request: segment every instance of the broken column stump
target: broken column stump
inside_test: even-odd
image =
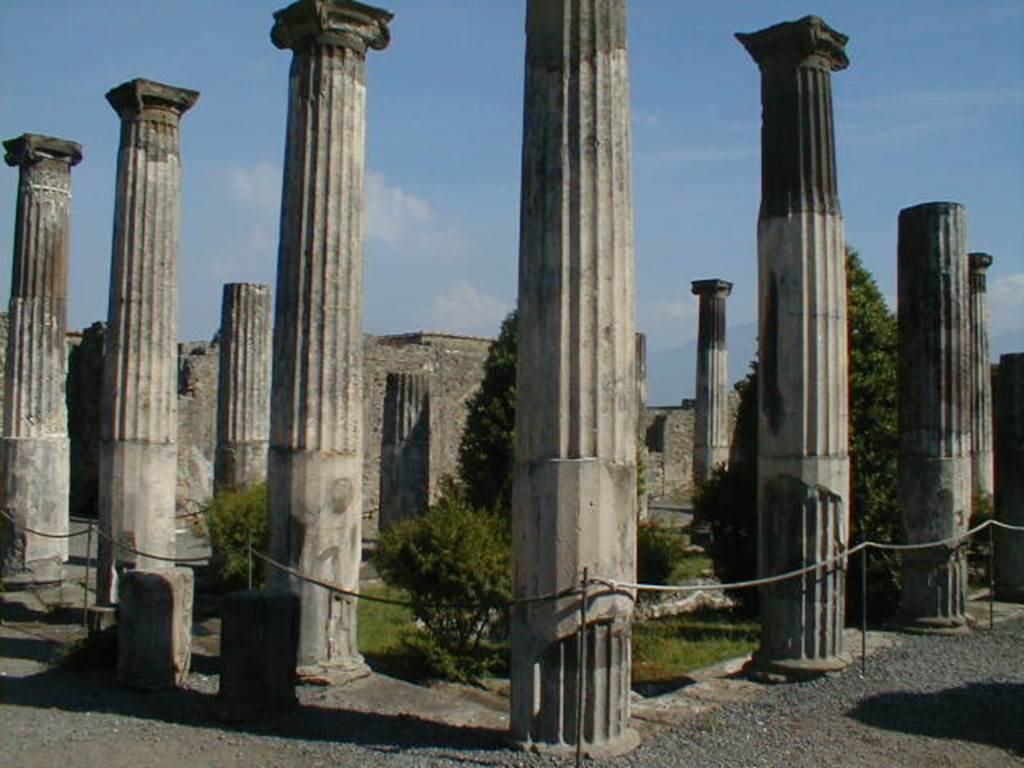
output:
[[[293,706],[297,703],[295,690],[300,604],[298,595],[288,591],[249,590],[230,594],[224,598],[221,641],[221,655],[222,665],[218,698],[225,717],[232,720],[256,719]]]
[[[193,571],[184,567],[157,571],[135,570],[125,572],[119,581],[118,680],[129,687],[145,690],[158,690],[180,686],[186,679],[190,668],[194,581]]]

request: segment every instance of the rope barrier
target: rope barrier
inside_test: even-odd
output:
[[[16,527],[26,532],[43,538],[60,540],[73,538],[87,534],[89,530],[85,530],[64,534],[56,534],[48,533],[33,529],[20,522],[10,513],[6,510],[0,510],[0,514],[9,521]]]

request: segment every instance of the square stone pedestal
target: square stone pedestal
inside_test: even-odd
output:
[[[183,567],[164,570],[133,570],[125,573],[119,584],[118,678],[124,685],[145,690],[156,690],[180,686],[187,677],[190,668],[194,580],[193,572]]]

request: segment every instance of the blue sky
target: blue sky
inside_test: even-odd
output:
[[[691,280],[719,276],[737,284],[729,304],[734,378],[745,369],[756,316],[755,226],[759,199],[759,77],[756,67],[732,36],[814,12],[849,37],[850,68],[834,76],[839,183],[848,236],[891,300],[895,295],[896,220],[900,208],[931,200],[955,200],[967,206],[969,249],[989,251],[997,259],[990,275],[994,353],[1024,350],[1024,18],[1023,0],[885,0],[794,2],[631,0],[630,19],[638,269],[638,327],[649,335],[652,402],[670,402],[692,393],[692,340],[696,333],[696,304],[689,290]],[[73,172],[70,325],[77,328],[106,317],[118,121],[103,96],[111,86],[139,76],[200,90],[203,96],[183,121],[182,339],[209,338],[218,324],[221,284],[228,281],[274,282],[289,55],[270,44],[271,14],[285,3],[257,0],[3,0],[0,30],[0,138],[36,131],[82,142],[86,159]],[[491,335],[515,300],[525,1],[516,0],[393,0],[392,47],[369,55],[368,206],[365,327],[374,334],[424,329]],[[16,175],[12,168],[0,189],[0,296],[8,295]]]

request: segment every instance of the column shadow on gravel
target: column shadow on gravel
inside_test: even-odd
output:
[[[305,705],[296,706],[265,721],[250,723],[230,723],[218,718],[217,696],[190,690],[173,690],[157,692],[137,692],[118,685],[112,673],[83,668],[57,667],[42,673],[25,677],[0,679],[0,704],[77,712],[98,712],[202,728],[280,738],[353,744],[386,752],[407,748],[426,747],[485,751],[506,749],[504,731],[480,727],[457,727],[408,715],[387,715]]]
[[[880,694],[867,698],[846,714],[871,727],[942,739],[954,739],[991,745],[1024,756],[1024,683],[986,683],[973,683],[932,693],[893,692]]]

